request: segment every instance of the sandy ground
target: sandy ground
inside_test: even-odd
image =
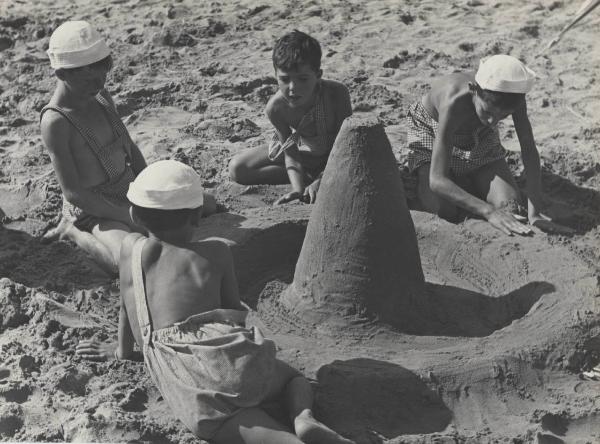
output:
[[[538,53],[577,10],[579,2],[543,1],[320,1],[301,2],[112,0],[0,1],[0,247],[0,441],[198,442],[172,415],[138,362],[91,364],[74,357],[74,346],[81,337],[115,337],[119,286],[69,243],[42,244],[38,236],[58,221],[61,194],[39,134],[38,113],[52,93],[54,82],[45,51],[51,31],[66,19],[88,19],[103,32],[114,52],[115,67],[107,84],[132,135],[149,161],[172,157],[194,166],[228,212],[206,219],[198,236],[217,235],[232,239],[243,298],[256,310],[252,317],[278,342],[281,357],[304,371],[315,382],[317,415],[331,427],[360,443],[600,442],[600,382],[581,379],[579,374],[600,362],[600,149],[599,14],[596,10],[547,54]],[[270,58],[274,38],[295,27],[314,35],[322,43],[324,77],[343,81],[350,89],[355,113],[374,112],[384,124],[400,169],[405,168],[404,119],[408,106],[425,91],[433,76],[476,67],[481,56],[507,52],[524,60],[541,77],[528,97],[529,113],[542,159],[544,187],[553,201],[550,213],[578,232],[572,237],[536,235],[530,238],[503,238],[479,220],[452,225],[424,213],[413,212],[432,310],[421,314],[424,321],[397,332],[378,325],[340,331],[321,331],[284,310],[276,300],[291,279],[310,213],[309,206],[270,207],[286,187],[243,187],[227,180],[227,159],[246,148],[263,145],[269,126],[262,109],[276,89]],[[510,164],[522,185],[522,169],[514,127],[507,121],[500,127]]]

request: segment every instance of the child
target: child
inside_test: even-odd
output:
[[[172,159],[151,164],[131,184],[127,196],[131,202],[131,216],[134,221],[149,231],[149,238],[135,232],[124,238],[120,259],[121,309],[119,319],[118,344],[102,344],[95,341],[82,341],[76,348],[81,357],[92,360],[127,359],[133,356],[134,340],[142,350],[147,368],[162,395],[177,416],[199,437],[215,443],[231,444],[238,443],[351,443],[313,418],[311,408],[313,400],[310,384],[298,372],[275,358],[275,345],[271,340],[265,339],[257,328],[244,328],[247,312],[240,302],[231,254],[225,243],[214,241],[191,242],[195,226],[202,213],[203,193],[200,177],[189,167]],[[262,402],[280,394],[284,395],[293,422],[295,434],[267,414],[260,406]]]
[[[130,231],[140,230],[130,219],[126,194],[129,184],[147,164],[117,113],[111,95],[103,88],[113,63],[109,47],[99,33],[86,21],[67,21],[57,28],[50,38],[48,54],[57,79],[57,85],[49,104],[41,110],[41,130],[44,143],[48,150],[63,193],[62,219],[59,225],[47,235],[48,240],[56,237],[70,239],[90,255],[109,272],[117,273],[120,247],[123,239]],[[211,198],[212,212],[216,206]]]
[[[231,179],[241,184],[274,184],[291,183],[292,191],[279,199],[276,203],[281,204],[297,199],[311,204],[315,201],[322,174],[337,134],[344,119],[352,114],[349,91],[342,83],[322,79],[320,44],[315,39],[300,31],[294,30],[280,38],[275,44],[272,57],[279,90],[266,104],[266,114],[276,130],[268,149],[260,147],[241,152],[232,159],[229,167]]]
[[[477,73],[455,73],[433,82],[431,89],[422,99],[411,106],[408,115],[409,170],[418,174],[418,197],[425,210],[450,220],[456,220],[459,207],[484,218],[493,226],[508,235],[531,233],[531,229],[521,222],[517,212],[520,200],[519,191],[505,160],[505,151],[500,142],[497,123],[508,115],[512,116],[521,149],[527,180],[528,213],[529,223],[547,231],[567,233],[573,231],[554,223],[540,213],[543,204],[540,162],[527,113],[525,94],[531,89],[535,74],[517,59],[507,55],[495,55],[482,62]]]

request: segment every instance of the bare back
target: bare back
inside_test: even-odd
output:
[[[230,289],[233,270],[231,256],[228,247],[220,241],[208,241],[194,242],[184,246],[175,246],[151,237],[146,241],[142,253],[142,265],[149,312],[154,330],[170,326],[175,323],[183,321],[193,315],[219,308],[240,308],[236,282],[233,296]],[[131,258],[134,242],[142,236],[138,234],[132,234],[125,239],[121,248],[120,273],[121,299],[125,305],[132,332],[139,346],[142,343],[136,309],[131,266]]]
[[[475,81],[474,77],[474,73],[469,72],[467,73],[455,73],[439,78],[432,82],[430,91],[422,97],[422,103],[429,114],[439,123],[440,117],[447,113],[452,113],[452,117],[451,121],[456,125],[452,132],[463,133],[468,133],[481,124],[476,114],[472,102],[468,84]]]

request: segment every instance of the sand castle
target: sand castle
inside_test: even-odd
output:
[[[346,119],[337,138],[324,174],[319,193],[319,198],[312,211],[301,252],[296,265],[293,283],[280,298],[283,305],[306,320],[322,328],[326,325],[340,327],[348,323],[377,319],[395,326],[401,326],[418,311],[424,295],[424,280],[414,227],[405,199],[400,175],[395,163],[391,147],[382,125],[373,117],[351,117]]]

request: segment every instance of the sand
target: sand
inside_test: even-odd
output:
[[[74,356],[74,346],[81,337],[115,337],[119,286],[69,243],[42,244],[38,237],[59,219],[61,193],[39,133],[38,112],[52,94],[54,81],[44,52],[52,29],[67,19],[89,19],[107,36],[115,55],[115,68],[107,84],[132,135],[149,161],[172,157],[194,166],[228,212],[205,219],[198,235],[222,236],[232,243],[243,297],[255,311],[251,318],[279,343],[279,355],[315,381],[317,416],[334,429],[360,443],[499,442],[600,442],[600,382],[580,378],[581,372],[600,362],[600,149],[600,92],[597,68],[600,56],[597,32],[600,16],[594,11],[546,54],[537,55],[578,9],[580,2],[397,1],[263,2],[235,0],[217,2],[130,0],[96,1],[0,1],[0,279],[0,441],[198,442],[171,414],[139,362],[86,363]],[[271,203],[288,189],[284,186],[241,186],[228,181],[227,159],[245,148],[264,145],[269,126],[262,109],[276,87],[269,56],[275,37],[295,27],[313,34],[322,43],[324,76],[348,84],[355,113],[374,113],[383,122],[401,172],[406,160],[404,116],[409,105],[425,91],[432,77],[476,66],[482,56],[507,52],[522,59],[541,76],[528,98],[529,113],[542,160],[544,188],[552,199],[551,214],[578,232],[573,236],[504,237],[481,221],[471,220],[455,225],[412,210],[431,311],[416,324],[394,329],[376,322],[336,331],[324,331],[287,311],[278,298],[290,284],[312,207],[299,204],[274,209]],[[508,120],[500,128],[510,165],[522,186],[524,181],[515,130]]]

